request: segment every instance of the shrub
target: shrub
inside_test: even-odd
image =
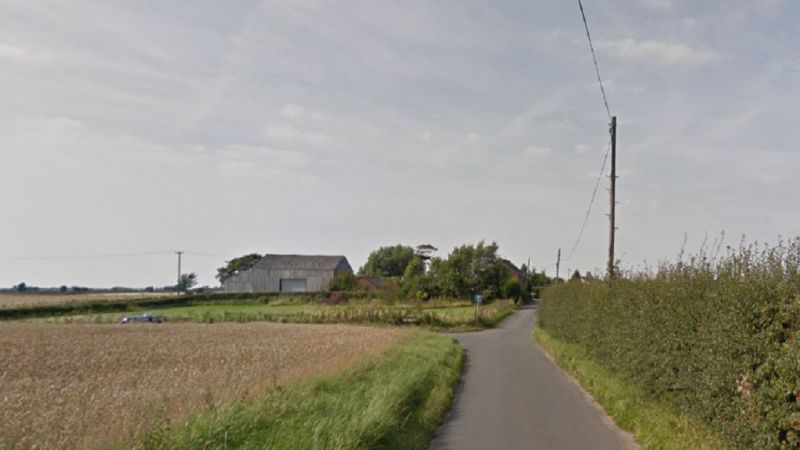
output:
[[[518,281],[512,277],[508,277],[502,282],[501,287],[501,291],[503,298],[510,299],[517,301],[521,300],[522,298],[523,291]]]
[[[329,288],[330,291],[351,291],[357,288],[358,281],[357,277],[351,272],[341,272],[334,277],[331,281]]]
[[[636,274],[602,283],[564,283],[545,289],[539,312],[539,325],[555,338],[579,345],[598,363],[612,369],[629,382],[638,386],[654,399],[662,400],[681,412],[703,420],[727,438],[733,446],[745,448],[800,448],[800,344],[797,339],[800,325],[800,238],[774,247],[743,246],[736,250],[729,248],[724,256],[716,257],[704,251],[686,261],[663,265],[653,272]]]
[[[348,298],[347,294],[345,292],[337,291],[335,292],[331,292],[323,302],[325,304],[339,304],[347,302]]]

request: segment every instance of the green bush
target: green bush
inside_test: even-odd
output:
[[[355,275],[351,272],[344,271],[338,274],[331,280],[329,287],[329,291],[351,291],[356,289],[358,281]]]
[[[511,277],[509,277],[502,281],[501,288],[502,297],[508,299],[512,299],[518,301],[522,299],[523,292],[522,288],[517,280]]]
[[[704,251],[688,260],[664,265],[649,273],[634,274],[602,283],[565,282],[545,290],[539,311],[539,325],[554,337],[580,346],[599,364],[612,369],[629,382],[638,386],[654,399],[666,402],[681,412],[702,420],[726,437],[734,448],[800,448],[800,344],[797,339],[800,325],[800,238],[775,247],[755,246],[728,249],[723,257],[713,256]]]

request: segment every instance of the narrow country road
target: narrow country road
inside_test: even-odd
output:
[[[573,382],[531,339],[536,312],[534,307],[528,307],[517,312],[498,328],[477,333],[453,334],[467,352],[465,371],[450,414],[445,420],[431,446],[431,450],[513,450],[518,449],[593,450],[638,448],[630,436],[618,429],[598,405]]]

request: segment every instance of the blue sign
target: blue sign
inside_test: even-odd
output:
[[[478,294],[474,295],[474,301],[477,303],[481,303],[483,298],[482,295]]]

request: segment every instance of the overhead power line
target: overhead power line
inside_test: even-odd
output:
[[[577,236],[574,244],[565,260],[569,260],[573,255],[580,244],[583,235],[590,216],[599,186],[601,180],[603,176],[609,156],[614,146],[613,141],[613,134],[610,138],[600,171],[598,175],[584,219]],[[581,0],[578,0],[579,8],[585,29],[588,42],[595,70],[596,77],[601,91],[604,106],[609,120],[613,125],[616,119],[612,117],[604,87],[600,73],[599,67],[583,5]]]
[[[171,251],[160,251],[158,252],[146,252],[124,253],[91,254],[73,255],[36,256],[26,257],[28,256],[9,257],[0,257],[0,260],[9,261],[48,261],[69,260],[92,259],[130,258],[137,257],[154,256],[171,255],[175,253]],[[230,256],[196,251],[185,251],[181,253],[190,255],[215,258],[230,258]]]
[[[576,241],[567,257],[566,256],[565,261],[570,259],[579,245],[590,215],[594,203],[601,179],[602,179],[608,159],[611,148],[611,141],[609,140],[608,146],[604,157],[600,172],[597,179],[584,219],[583,223],[577,236]]]
[[[140,252],[136,253],[117,253],[101,254],[79,255],[40,256],[34,257],[19,257],[1,258],[5,260],[18,261],[37,261],[60,260],[94,259],[111,258],[122,258],[148,256],[173,254],[171,252]]]
[[[229,255],[224,255],[208,253],[204,252],[190,251],[185,251],[182,253],[189,255],[208,257],[219,258],[233,258]]]
[[[600,88],[604,104],[609,120],[611,119],[611,114],[600,73],[599,68],[588,25],[586,17],[583,6],[581,0],[578,0],[579,7],[585,28],[588,41],[596,73],[597,78]]]

